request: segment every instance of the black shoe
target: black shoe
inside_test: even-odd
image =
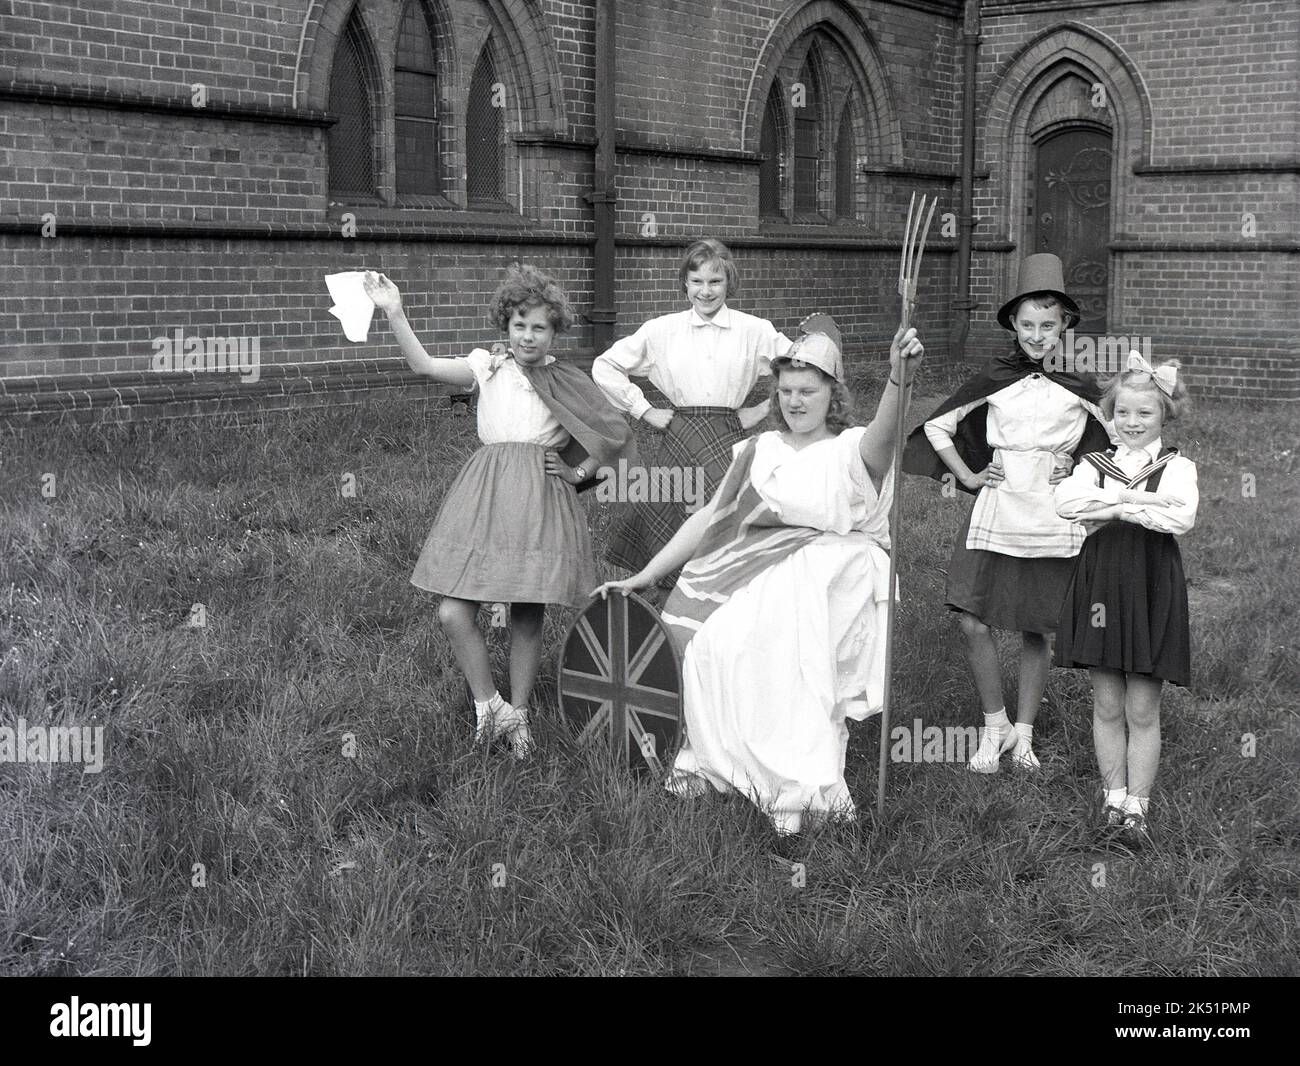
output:
[[[1117,834],[1118,841],[1133,851],[1148,849],[1152,846],[1152,839],[1149,831],[1146,816],[1135,813],[1129,813],[1124,816],[1124,821]]]

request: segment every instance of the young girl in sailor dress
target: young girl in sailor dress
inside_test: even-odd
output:
[[[528,708],[540,661],[545,604],[583,605],[596,579],[590,536],[574,487],[584,482],[630,438],[629,429],[586,376],[548,353],[555,336],[573,323],[568,300],[556,281],[533,266],[512,266],[490,303],[490,317],[510,340],[459,358],[430,358],[407,322],[397,287],[382,274],[366,273],[366,292],[388,319],[411,368],[433,380],[479,391],[478,430],[483,446],[466,463],[448,490],[410,581],[419,588],[442,595],[437,614],[472,691],[476,712],[478,741],[507,737],[517,758],[528,755],[531,745]],[[512,704],[502,698],[492,680],[486,641],[476,622],[482,602],[509,602],[511,634],[510,673]],[[571,468],[557,450],[570,444],[571,432],[590,456]]]
[[[1186,585],[1176,537],[1192,529],[1199,504],[1196,465],[1163,442],[1164,427],[1185,412],[1186,392],[1174,361],[1153,369],[1135,352],[1126,371],[1116,377],[1103,396],[1102,409],[1113,421],[1121,443],[1111,451],[1088,454],[1054,492],[1059,515],[1082,522],[1090,531],[1068,587],[1056,647],[1058,666],[1088,668],[1094,695],[1093,733],[1098,763],[1103,780],[1103,825],[1135,847],[1149,842],[1149,799],[1160,753],[1160,697],[1164,681],[1186,687],[1190,678],[1190,644]]]

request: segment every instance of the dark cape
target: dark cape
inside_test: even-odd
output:
[[[612,406],[593,380],[571,365],[557,360],[540,366],[516,363],[552,414],[571,437],[569,443],[559,450],[560,459],[571,466],[577,466],[589,458],[594,459],[597,467],[615,466],[620,457],[626,458],[631,466],[638,462],[632,428],[620,412]],[[575,487],[580,493],[600,483],[593,470],[591,476]]]
[[[986,397],[1028,376],[1040,374],[1083,399],[1096,404],[1100,401],[1101,389],[1091,376],[1043,369],[1042,363],[1031,360],[1016,343],[1012,351],[990,358],[983,368],[936,408],[928,418],[933,418],[964,405]],[[960,421],[953,436],[954,449],[972,471],[977,473],[985,469],[992,460],[994,450],[987,442],[987,409],[976,408]],[[951,473],[926,436],[923,423],[909,434],[903,454],[902,470],[940,480]],[[1087,453],[1104,450],[1110,446],[1110,438],[1100,421],[1089,413],[1083,435],[1072,455],[1076,463]],[[973,495],[973,491],[958,482],[958,488]]]

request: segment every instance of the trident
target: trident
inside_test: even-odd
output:
[[[899,551],[902,474],[901,468],[905,437],[906,387],[900,386],[898,390],[896,420],[896,434],[893,458],[893,475],[894,495],[890,511],[889,596],[887,601],[884,686],[881,722],[878,791],[876,812],[878,820],[883,818],[885,794],[888,772],[889,728],[893,691],[893,659],[896,600],[897,562]],[[913,193],[910,203],[900,261],[898,291],[901,301],[900,331],[905,332],[909,327],[916,300],[916,292],[924,250],[937,200],[929,201],[927,214],[927,195],[921,195],[918,211],[917,196]]]

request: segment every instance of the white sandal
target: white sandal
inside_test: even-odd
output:
[[[1032,748],[1032,744],[1027,740],[1018,741],[1012,754],[1013,765],[1021,769],[1034,770],[1040,769],[1041,765]]]
[[[512,707],[508,704],[511,713],[500,723],[502,728],[496,735],[507,735],[514,757],[519,760],[527,759],[533,752],[533,742],[528,722],[529,709],[525,707]]]
[[[529,710],[525,707],[515,707],[498,694],[484,704],[475,701],[476,721],[475,744],[495,741],[504,737],[508,739],[516,759],[525,759],[532,753],[533,743],[528,723]]]
[[[1016,745],[1019,735],[1012,726],[1008,726],[1007,732],[998,740],[994,739],[997,735],[997,730],[981,726],[979,734],[979,744],[976,754],[968,761],[968,769],[973,772],[986,773],[998,773],[1000,756]]]

